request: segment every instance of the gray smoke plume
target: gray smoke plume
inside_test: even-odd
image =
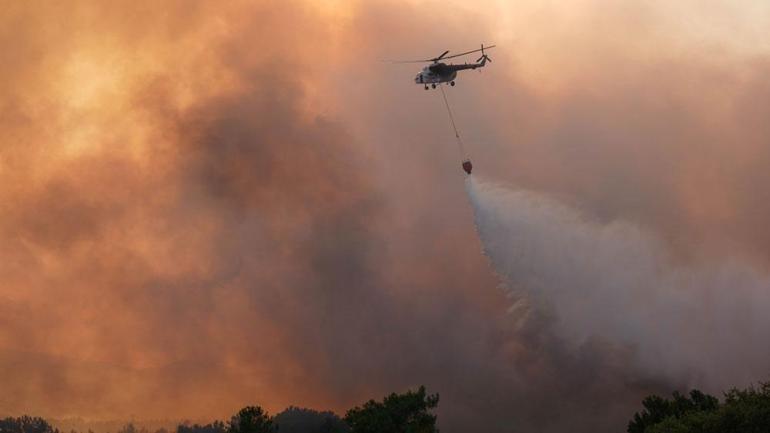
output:
[[[639,373],[670,382],[702,387],[712,391],[764,380],[770,366],[770,318],[767,314],[770,303],[770,279],[749,265],[737,262],[678,264],[663,242],[654,234],[621,220],[600,224],[578,210],[536,193],[510,189],[469,176],[466,186],[475,214],[475,220],[485,253],[515,300],[513,314],[529,314],[522,326],[534,316],[548,319],[555,333],[576,348],[590,339],[599,339],[614,346],[632,351]]]

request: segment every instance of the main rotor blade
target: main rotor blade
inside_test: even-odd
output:
[[[424,60],[414,60],[394,61],[385,61],[385,62],[397,64],[408,63],[428,63],[433,62],[433,59],[428,59]]]
[[[419,60],[415,60],[395,61],[391,61],[391,63],[421,63],[436,62],[441,59],[449,53],[449,49],[437,57],[431,59]]]
[[[462,56],[473,53],[482,51],[482,49],[478,49],[474,50],[450,56],[444,57],[444,59],[448,59]],[[488,46],[483,47],[483,50],[494,48],[497,45],[493,45],[486,47]]]
[[[385,62],[398,64],[405,63],[425,63],[436,62],[443,59],[448,59],[458,57],[488,49],[494,48],[497,45],[493,45],[489,46],[484,46],[483,49],[478,49],[462,53],[457,54],[450,56],[445,56],[451,51],[447,50],[439,56],[431,59],[417,60],[405,60],[387,61]]]
[[[449,53],[449,50],[448,50],[444,52],[439,56],[433,59],[432,60],[432,61],[436,61],[440,60]]]

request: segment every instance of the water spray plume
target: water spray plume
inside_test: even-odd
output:
[[[770,363],[770,314],[770,278],[745,263],[731,262],[684,265],[676,264],[666,246],[657,236],[635,225],[621,221],[600,224],[572,208],[541,194],[511,189],[468,176],[466,186],[485,254],[509,291],[526,299],[529,306],[550,317],[555,332],[575,348],[592,338],[633,351],[640,370],[651,376],[717,390],[764,380]]]

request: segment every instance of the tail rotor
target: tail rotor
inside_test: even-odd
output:
[[[481,44],[481,52],[482,54],[480,58],[476,60],[477,64],[479,62],[485,63],[488,62],[492,63],[492,59],[485,53],[483,44]]]

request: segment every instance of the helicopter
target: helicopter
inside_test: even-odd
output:
[[[485,53],[485,49],[490,49],[495,47],[495,45],[488,46],[486,47],[482,44],[480,49],[470,51],[450,56],[446,56],[451,51],[447,50],[437,57],[425,60],[399,61],[395,63],[423,63],[430,62],[431,64],[426,66],[418,73],[414,79],[415,83],[424,85],[425,90],[429,90],[429,84],[434,90],[438,84],[448,82],[451,86],[455,86],[455,80],[458,71],[471,69],[474,70],[485,66],[487,62],[492,63],[491,58]],[[481,51],[481,56],[475,63],[453,64],[447,64],[440,61],[467,55]]]

